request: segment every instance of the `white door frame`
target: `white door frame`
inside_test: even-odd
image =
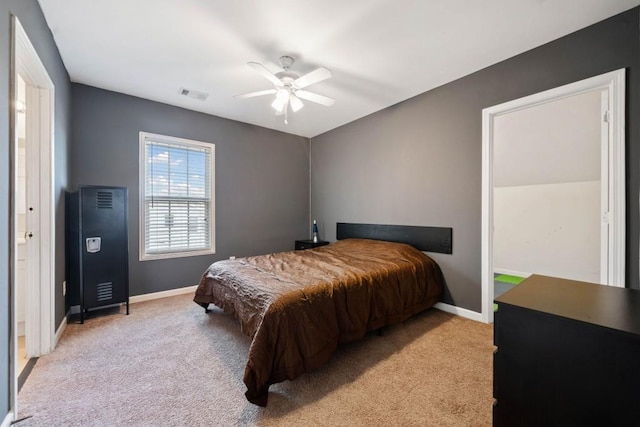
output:
[[[54,143],[54,85],[18,18],[12,15],[11,73],[11,99],[10,128],[11,152],[10,165],[13,194],[17,181],[16,165],[18,141],[16,125],[17,75],[21,75],[28,87],[27,98],[27,130],[29,137],[27,144],[33,143],[35,149],[27,160],[31,168],[37,168],[39,172],[39,181],[34,184],[39,190],[32,199],[27,201],[28,206],[33,206],[36,220],[30,222],[34,228],[32,249],[26,249],[37,253],[38,262],[34,269],[36,273],[26,283],[27,308],[26,313],[26,332],[27,352],[30,357],[36,357],[51,351],[55,345],[55,324],[54,247],[55,237],[53,161]],[[10,408],[15,418],[17,411],[17,330],[15,273],[17,269],[16,258],[17,247],[16,224],[16,200],[11,196],[11,240],[12,260],[10,280],[11,298],[11,331],[12,343],[10,369],[12,384]]]
[[[608,158],[609,174],[609,208],[608,217],[609,229],[608,258],[608,285],[620,287],[625,287],[625,135],[624,131],[625,103],[625,68],[498,105],[483,109],[482,116],[482,244],[482,322],[493,323],[493,299],[494,291],[493,268],[493,156],[494,117],[591,91],[607,89],[609,96],[608,130],[609,144]]]

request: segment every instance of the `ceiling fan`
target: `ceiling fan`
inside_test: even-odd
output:
[[[261,64],[256,62],[249,62],[246,64],[255,70],[274,84],[274,88],[235,96],[236,98],[243,99],[267,95],[276,94],[275,99],[271,105],[275,110],[277,115],[284,115],[284,122],[288,125],[288,110],[290,105],[292,112],[298,112],[304,105],[302,99],[323,105],[328,107],[334,104],[334,99],[315,93],[304,90],[304,88],[332,77],[331,73],[328,69],[321,67],[300,77],[296,74],[289,71],[289,69],[295,61],[291,56],[281,56],[279,59],[280,64],[284,71],[274,74]]]

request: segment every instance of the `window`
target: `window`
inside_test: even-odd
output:
[[[215,253],[214,186],[215,145],[196,141],[140,132],[140,260],[180,257]]]

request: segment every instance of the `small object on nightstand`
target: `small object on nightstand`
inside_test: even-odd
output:
[[[296,240],[295,243],[295,250],[301,250],[314,248],[326,245],[327,245],[331,242],[325,241],[319,241],[315,242],[312,240]]]
[[[313,243],[318,243],[318,228],[316,220],[313,220],[313,226],[312,230],[313,234]]]

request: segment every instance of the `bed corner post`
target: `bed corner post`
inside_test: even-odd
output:
[[[205,303],[197,302],[197,304],[204,308],[205,312],[205,313],[209,313],[210,311],[209,307],[209,303]]]

